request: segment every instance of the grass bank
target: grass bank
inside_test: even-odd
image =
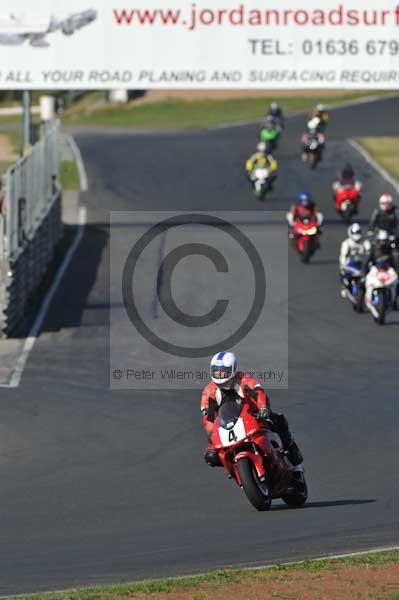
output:
[[[5,172],[8,168],[14,164],[19,157],[22,146],[22,134],[20,130],[16,129],[11,129],[0,132],[0,174]],[[61,160],[60,173],[61,185],[64,190],[80,190],[80,178],[78,169],[76,164],[74,161],[66,160]]]
[[[399,181],[399,137],[362,137],[356,139],[369,153],[374,159],[377,162]]]
[[[89,96],[74,105],[70,110],[66,111],[63,118],[65,124],[75,125],[145,129],[198,128],[232,122],[260,120],[272,101],[277,101],[287,114],[299,111],[308,111],[313,107],[317,100],[313,92],[306,95],[292,95],[252,97],[244,98],[227,97],[222,99],[205,99],[195,100],[176,98],[150,103],[134,102],[124,105],[108,105],[100,103],[97,95],[93,95],[92,101]],[[367,91],[362,93],[349,92],[338,92],[327,95],[323,94],[321,101],[325,104],[340,104],[367,97],[387,94],[383,92]]]
[[[249,598],[260,600],[271,598],[298,600],[348,600],[355,598],[366,600],[399,600],[399,551],[387,551],[342,559],[311,561],[257,570],[228,569],[194,577],[153,580],[144,582],[29,596],[19,596],[17,600],[184,600],[245,600]]]
[[[80,190],[80,177],[76,162],[63,160],[61,163],[60,173],[61,187],[65,190]]]

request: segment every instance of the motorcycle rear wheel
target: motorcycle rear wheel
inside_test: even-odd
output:
[[[352,210],[345,210],[347,211],[342,211],[342,217],[344,221],[347,225],[350,225],[352,222],[354,211]]]
[[[308,164],[311,170],[317,169],[315,168],[317,167],[319,160],[320,160],[318,155],[314,152],[310,154],[308,160]]]
[[[383,325],[385,322],[386,311],[384,303],[384,298],[382,293],[379,293],[379,299],[377,311],[378,313],[378,317],[374,317],[375,322],[379,325]]]
[[[259,511],[266,511],[270,509],[271,503],[271,494],[266,482],[264,483],[260,482],[253,468],[251,461],[247,458],[242,458],[237,463],[237,468],[244,492],[251,504]]]
[[[282,498],[287,505],[292,508],[299,508],[303,507],[307,500],[308,495],[308,491],[306,481],[303,475],[303,481],[297,483],[298,491],[291,494],[283,495]]]
[[[384,325],[385,323],[385,311],[384,311],[379,314],[378,318],[375,319],[375,322],[379,325]]]

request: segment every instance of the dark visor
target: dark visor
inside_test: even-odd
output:
[[[231,377],[232,373],[232,367],[222,367],[212,366],[211,371],[212,376],[216,379],[225,379]]]

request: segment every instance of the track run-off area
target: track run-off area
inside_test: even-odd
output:
[[[399,135],[399,97],[332,110],[324,160],[314,173],[300,163],[300,141],[305,115],[289,118],[277,155],[281,169],[275,190],[263,205],[254,198],[244,174],[244,162],[256,145],[258,124],[191,132],[146,134],[81,130],[74,133],[88,172],[89,190],[81,196],[88,215],[85,234],[56,293],[17,389],[0,389],[0,595],[194,573],[230,565],[261,565],[399,544],[399,485],[397,474],[399,405],[397,392],[399,315],[391,312],[384,327],[376,327],[369,314],[357,315],[339,293],[338,251],[347,231],[332,208],[331,185],[341,167],[349,159],[364,187],[359,219],[366,223],[382,191],[395,191],[347,140],[357,136]],[[199,411],[200,390],[116,391],[109,390],[109,211],[159,210],[194,211],[287,210],[300,191],[310,190],[326,217],[321,248],[310,265],[302,265],[293,251],[289,256],[289,389],[271,392],[272,407],[286,413],[304,456],[310,495],[305,509],[291,510],[277,500],[269,513],[257,513],[221,469],[209,469],[202,459],[206,441]],[[129,234],[120,226],[121,244]]]

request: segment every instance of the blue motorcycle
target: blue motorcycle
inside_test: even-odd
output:
[[[351,258],[346,265],[341,276],[341,280],[343,287],[343,297],[348,298],[352,305],[355,312],[363,312],[365,291],[365,278],[363,262],[360,258]]]

